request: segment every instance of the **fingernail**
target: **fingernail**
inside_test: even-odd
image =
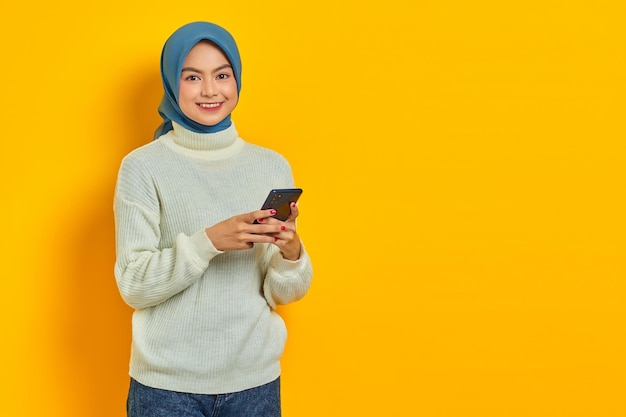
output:
[[[265,220],[261,218],[261,219],[256,220],[258,221],[256,222],[261,223]]]
[[[276,210],[273,209],[269,212],[273,215],[276,214]]]
[[[296,207],[296,203],[291,203],[291,207]]]
[[[285,226],[281,226],[281,230],[284,230],[282,231],[286,230],[286,227]]]
[[[277,239],[279,238],[275,237],[275,242],[279,240]]]

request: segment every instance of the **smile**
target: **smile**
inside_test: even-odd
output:
[[[218,107],[223,103],[199,103],[198,106],[209,109]]]

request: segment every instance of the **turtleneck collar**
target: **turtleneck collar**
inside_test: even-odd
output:
[[[174,122],[172,122],[173,130],[164,135],[160,138],[165,144],[174,150],[197,158],[214,160],[225,159],[233,155],[239,151],[244,144],[243,140],[238,137],[238,133],[233,122],[228,128],[218,132],[212,133],[200,133],[194,132]]]

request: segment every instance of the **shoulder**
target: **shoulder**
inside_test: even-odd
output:
[[[168,162],[171,158],[167,149],[158,139],[133,150],[123,157],[121,161],[118,173],[118,188],[124,188],[132,192],[133,189],[146,188],[152,188],[155,178],[161,175],[160,172],[169,170],[172,163]]]
[[[289,164],[288,160],[284,156],[278,152],[272,149],[263,147],[249,142],[245,142],[245,146],[244,151],[252,156],[279,164],[288,166]]]
[[[293,176],[290,164],[284,156],[275,150],[246,142],[246,144],[243,150],[246,169],[251,170],[260,176],[267,179],[271,184],[271,188],[290,188],[293,184]]]
[[[151,173],[174,169],[178,164],[175,154],[167,147],[161,138],[133,150],[123,157],[120,168],[120,174],[126,171],[131,171],[135,175],[148,175]]]
[[[167,149],[163,145],[158,139],[154,141],[146,144],[135,149],[131,151],[122,159],[122,163],[128,163],[135,164],[140,163],[143,161],[149,161],[154,158],[162,155]]]

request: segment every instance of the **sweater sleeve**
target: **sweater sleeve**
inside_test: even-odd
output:
[[[277,305],[290,303],[301,299],[307,292],[310,286],[312,279],[312,265],[308,254],[303,245],[300,258],[295,261],[285,260],[278,249],[272,245],[268,245],[268,249],[269,263],[263,285],[263,290],[265,298],[272,309],[276,309]]]
[[[210,260],[221,252],[214,247],[203,230],[197,232],[189,236],[181,233],[176,236],[171,247],[161,248],[160,215],[158,195],[155,186],[147,174],[135,163],[125,160],[120,168],[114,201],[114,208],[116,232],[116,253],[115,274],[118,287],[124,301],[132,307],[138,309],[154,306],[166,300],[185,289],[200,278],[208,266]]]
[[[307,292],[310,286],[312,279],[312,263],[303,243],[301,251],[300,258],[295,261],[285,260],[279,250],[276,246],[269,244],[266,249],[264,263],[266,266],[265,275],[263,283],[263,293],[270,307],[274,310],[278,305],[286,304],[300,300]],[[281,186],[276,188],[294,188],[294,181],[290,166],[286,159],[279,155],[280,161],[280,166],[282,169],[282,177],[279,183]]]

